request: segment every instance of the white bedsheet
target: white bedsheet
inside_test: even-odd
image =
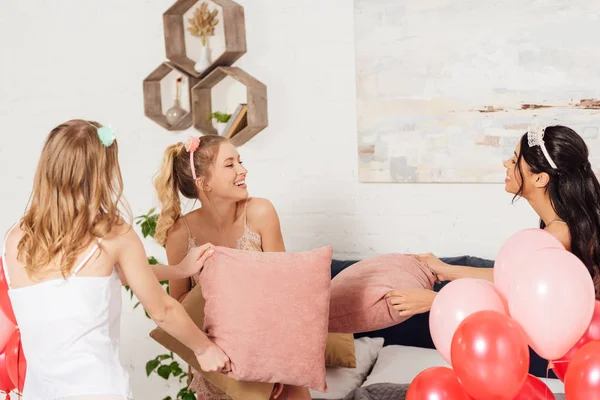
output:
[[[444,366],[449,367],[448,363],[443,359],[437,350],[397,345],[384,346],[380,351],[376,362],[371,372],[362,386],[366,386],[377,383],[392,383],[403,384],[410,383],[421,371],[434,366]],[[564,385],[559,379],[549,379],[541,378],[548,386],[553,393],[564,393]]]

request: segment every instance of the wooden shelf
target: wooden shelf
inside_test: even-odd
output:
[[[163,14],[166,55],[172,64],[194,77],[199,78],[205,76],[218,66],[230,66],[247,52],[246,44],[244,8],[232,0],[179,0]],[[215,36],[209,38],[209,45],[215,41],[215,47],[211,65],[201,72],[197,72],[194,67],[197,61],[192,54],[194,50],[203,48],[200,38],[192,36],[187,31],[188,21],[196,7],[200,7],[203,2],[208,3],[210,8],[216,8],[220,11],[217,16],[219,21],[215,29]]]
[[[220,82],[228,76],[243,84],[246,88],[247,120],[247,125],[239,132],[233,136],[232,141],[234,145],[238,146],[242,145],[268,126],[267,93],[266,86],[244,71],[237,67],[218,67],[194,86],[191,91],[192,93],[192,105],[193,123],[195,128],[204,134],[217,135],[217,131],[213,126],[209,118],[212,113],[212,89]]]
[[[144,112],[146,116],[164,128],[171,131],[178,131],[187,129],[191,127],[193,122],[191,103],[191,89],[199,80],[184,73],[168,63],[163,63],[144,79],[143,83],[144,105]],[[175,86],[175,80],[180,77],[182,78],[180,95],[181,107],[188,112],[173,126],[168,123],[165,113],[168,109],[167,103],[173,104],[174,100]]]

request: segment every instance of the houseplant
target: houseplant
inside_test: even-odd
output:
[[[167,353],[159,354],[155,357],[146,363],[146,372],[147,376],[155,374],[166,380],[176,379],[183,385],[175,397],[167,396],[162,400],[197,400],[195,393],[189,390],[187,383],[188,374],[186,365],[182,366],[175,358],[172,352]],[[145,238],[149,237],[154,238],[158,216],[154,208],[149,210],[147,214],[136,217],[135,222],[141,228],[142,236]],[[158,264],[158,260],[153,256],[148,256],[148,260],[149,264],[154,265]],[[163,287],[169,294],[169,281],[160,281]],[[128,285],[124,287],[129,293],[131,300],[135,296]],[[140,303],[136,302],[134,309],[138,307]],[[146,317],[150,317],[146,312]]]
[[[228,121],[229,121],[232,116],[232,114],[223,113],[218,111],[217,111],[210,114],[210,119],[214,119],[216,122],[218,134],[221,135],[223,134]]]

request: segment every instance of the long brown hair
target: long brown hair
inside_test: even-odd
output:
[[[161,204],[161,211],[157,223],[155,237],[158,243],[165,245],[168,231],[182,214],[179,193],[189,199],[199,199],[198,187],[192,175],[192,167],[190,161],[190,154],[185,148],[184,144],[180,142],[166,147],[161,168],[154,182],[158,197]],[[230,141],[225,137],[214,135],[200,136],[200,144],[193,154],[193,162],[197,179],[205,180],[210,179],[211,169],[216,160],[220,144]]]
[[[555,163],[557,168],[553,168],[545,156],[540,146],[529,146],[528,135],[524,134],[521,139],[520,153],[517,160],[516,169],[521,181],[519,189],[515,196],[514,201],[522,195],[524,187],[524,175],[521,165],[521,158],[525,161],[533,174],[547,173],[550,178],[545,190],[548,194],[553,208],[557,215],[567,224],[571,241],[571,252],[585,264],[593,280],[596,293],[596,298],[600,299],[600,184],[593,170],[589,160],[589,150],[583,138],[569,127],[557,125],[546,127],[543,138],[545,147],[551,160]],[[544,229],[547,225],[540,219],[540,228]]]
[[[124,223],[120,206],[124,206],[129,213],[129,210],[123,199],[123,184],[118,159],[118,147],[116,139],[110,147],[105,147],[100,140],[98,134],[99,123],[82,120],[71,120],[58,126],[51,131],[44,145],[37,168],[28,208],[20,223],[23,235],[18,244],[18,260],[25,264],[27,273],[30,278],[38,277],[49,264],[60,261],[60,269],[64,277],[70,275],[77,257],[95,238],[101,238],[111,231],[112,227]]]

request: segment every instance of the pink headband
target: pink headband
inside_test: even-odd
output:
[[[200,144],[200,138],[196,137],[189,137],[187,141],[185,143],[185,149],[189,152],[190,156],[190,165],[193,179],[195,180],[197,179],[193,158],[193,154],[198,148]]]

